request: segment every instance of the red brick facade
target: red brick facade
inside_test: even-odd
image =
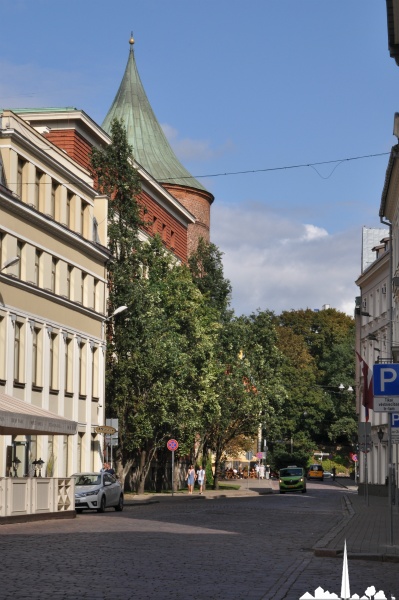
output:
[[[69,130],[53,130],[45,134],[46,138],[60,148],[66,151],[70,157],[74,159],[79,164],[88,170],[90,162],[89,155],[92,146],[74,129]]]
[[[159,234],[166,248],[172,251],[183,262],[187,262],[187,253],[188,249],[187,244],[187,228],[150,197],[147,193],[141,192],[138,202],[146,209],[142,213],[142,219],[146,224],[145,231],[151,235]]]
[[[195,216],[196,220],[196,224],[189,224],[188,229],[188,256],[197,248],[198,241],[202,236],[208,243],[210,240],[210,207],[214,198],[210,193],[198,189],[185,187],[171,184],[162,184],[164,188],[170,192],[181,204]]]
[[[182,262],[187,262],[189,246],[188,239],[190,230],[158,203],[147,192],[141,192],[139,202],[144,208],[141,215],[146,224],[145,231],[151,235],[159,234],[166,248],[173,252]],[[46,138],[60,148],[66,151],[68,155],[84,168],[89,169],[91,144],[86,140],[74,129],[55,129],[44,135]],[[209,204],[208,207],[208,218],[206,214],[206,200],[202,208],[201,199],[197,202],[194,195],[191,204],[203,218],[207,219],[208,227],[201,236],[209,238]],[[180,201],[182,205],[192,212],[190,208],[183,203],[175,192],[175,186],[170,186],[172,195]],[[191,251],[195,248],[199,236],[194,236],[190,243]],[[197,224],[189,227],[197,227]],[[181,188],[183,193],[185,188]],[[188,198],[191,196],[189,191]]]

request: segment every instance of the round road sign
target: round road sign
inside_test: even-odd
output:
[[[178,446],[178,442],[174,439],[170,439],[167,443],[167,447],[170,451],[174,451],[177,450]]]
[[[116,429],[115,428],[111,426],[104,425],[102,426],[96,426],[95,428],[95,432],[105,434],[112,435],[116,433]]]

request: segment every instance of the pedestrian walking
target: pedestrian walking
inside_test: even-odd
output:
[[[202,495],[203,491],[203,487],[205,480],[206,476],[205,471],[202,466],[197,472],[197,479],[199,486],[199,494]]]
[[[335,481],[336,475],[336,468],[335,465],[332,469],[332,477],[333,481]]]
[[[265,467],[263,464],[259,466],[259,477],[260,479],[264,479],[265,475]]]
[[[190,465],[186,478],[188,487],[188,493],[191,495],[193,491],[196,477],[195,470],[193,465]]]

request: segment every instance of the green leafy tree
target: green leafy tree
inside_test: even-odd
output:
[[[92,150],[92,171],[97,180],[99,190],[110,197],[108,218],[109,246],[114,258],[109,270],[109,312],[121,305],[126,305],[129,309],[113,318],[108,327],[106,394],[108,415],[119,418],[118,470],[123,480],[134,463],[138,491],[144,491],[144,483],[152,461],[157,457],[161,462],[165,456],[163,449],[169,436],[178,437],[182,455],[191,453],[203,406],[212,402],[212,359],[214,327],[212,310],[206,304],[187,267],[175,264],[172,256],[167,252],[158,236],[147,243],[141,243],[138,234],[141,225],[140,208],[137,200],[140,190],[140,181],[133,166],[131,149],[127,142],[125,129],[119,121],[114,121],[111,130],[112,144],[103,150]]]
[[[276,320],[278,326],[280,345],[286,360],[285,367],[288,375],[291,371],[291,381],[285,377],[288,400],[285,412],[285,419],[287,423],[285,434],[297,436],[299,431],[306,434],[306,439],[312,439],[315,446],[327,446],[331,444],[349,444],[356,432],[357,424],[354,395],[346,392],[341,392],[339,387],[342,382],[346,387],[354,384],[355,369],[354,356],[354,319],[334,309],[328,309],[317,312],[308,310],[284,311]],[[298,387],[291,385],[294,377]],[[291,351],[296,348],[297,356]]]

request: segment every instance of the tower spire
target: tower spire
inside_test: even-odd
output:
[[[135,59],[133,48],[135,42],[132,31],[129,41],[130,47],[129,55],[124,75],[114,100],[104,120],[102,127],[109,134],[113,118],[123,121],[127,134],[128,141],[133,149],[133,155],[137,162],[143,167],[160,183],[183,186],[196,189],[209,194],[202,184],[195,179],[180,162],[171,147],[155,115],[146,94],[139,75]]]

